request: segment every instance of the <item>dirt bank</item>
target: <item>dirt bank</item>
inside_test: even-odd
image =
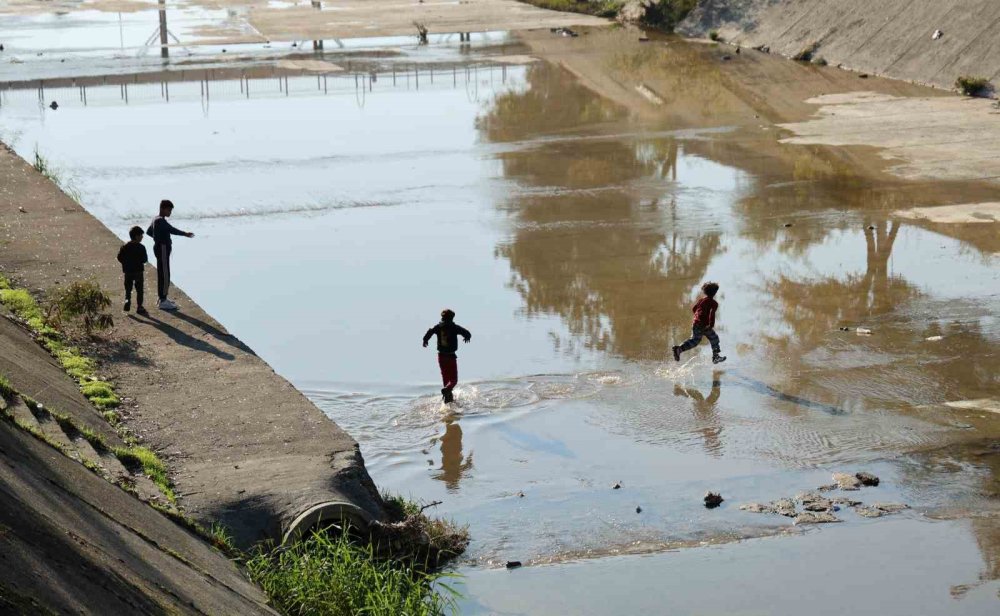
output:
[[[116,316],[116,337],[131,344],[129,353],[108,352],[99,371],[114,381],[120,394],[129,400],[120,410],[130,428],[169,461],[177,493],[189,515],[209,527],[216,520],[228,526],[241,546],[263,539],[280,539],[298,516],[323,503],[342,503],[352,515],[362,519],[381,517],[381,501],[367,473],[356,442],[236,338],[230,335],[180,290],[173,291],[183,311],[172,314],[152,309],[149,318]],[[115,255],[120,242],[113,233],[8,149],[0,149],[0,235],[3,241],[0,271],[39,293],[81,278],[94,278],[118,298],[121,273]],[[147,296],[155,293],[155,271],[147,271]],[[150,198],[154,209],[158,196]]]
[[[768,46],[771,52],[791,57],[806,49],[814,47],[813,56],[848,69],[952,89],[956,78],[964,74],[996,79],[1000,74],[1000,48],[996,43],[1000,29],[1000,4],[992,0],[955,0],[947,3],[930,0],[886,0],[879,2],[864,0],[704,0],[678,27],[679,33],[706,38],[713,31],[727,42],[747,47]],[[938,29],[942,35],[933,37]]]

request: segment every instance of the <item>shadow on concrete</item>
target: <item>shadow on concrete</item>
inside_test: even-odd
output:
[[[233,335],[223,331],[212,325],[182,312],[175,312],[174,316],[191,324],[201,329],[221,342],[239,350],[252,355],[257,355],[254,351]]]
[[[151,324],[166,335],[176,343],[194,350],[210,354],[228,361],[233,361],[235,356],[216,347],[209,343],[194,337],[169,324],[154,317],[151,314],[142,318],[129,314],[129,318],[140,323]]]

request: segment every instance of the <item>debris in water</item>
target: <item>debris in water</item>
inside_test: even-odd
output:
[[[613,490],[617,490],[621,489],[622,486],[621,486],[620,482],[616,482],[613,486],[612,488]]]
[[[27,213],[27,212],[23,206],[19,206],[18,209],[20,213]]]
[[[850,328],[848,327],[840,327],[839,330],[842,331],[846,332],[850,331]]]
[[[879,477],[873,474],[868,472],[863,471],[856,473],[855,477],[860,481],[863,486],[878,486],[880,482]]]
[[[59,106],[57,102],[56,101],[52,101],[49,106],[52,110],[54,110],[58,109]]]
[[[793,223],[785,223],[784,226],[786,228],[792,227],[793,225]]]
[[[859,78],[864,79],[866,79],[870,76],[866,73],[861,73],[860,75],[859,73]]]
[[[521,561],[508,561],[506,564],[506,568],[509,569],[513,569],[521,567],[522,565]]]
[[[860,488],[861,482],[855,475],[844,473],[833,473],[833,480],[840,489],[850,491],[858,490]]]
[[[566,37],[577,37],[578,35],[577,33],[568,28],[562,27],[558,27],[556,28],[550,28],[550,32]]]
[[[872,329],[858,327],[855,332],[859,335],[872,335],[873,333]]]
[[[642,510],[641,506],[637,506],[636,509],[636,513],[638,514],[642,512]]]
[[[722,56],[722,60],[724,61],[728,61],[732,59],[731,55],[730,55],[727,54]]]
[[[424,24],[414,21],[413,24],[417,30],[418,44],[422,45],[426,45],[428,42],[428,30]]]
[[[709,492],[704,496],[704,504],[706,508],[715,508],[719,506],[724,500],[722,496],[719,493]]]
[[[525,496],[526,495],[522,492],[524,491],[519,491],[517,495],[520,498],[524,498]]]
[[[943,35],[943,33],[940,29],[936,29],[932,35],[932,40],[936,40],[940,39]],[[2,47],[0,47],[0,51],[2,51]]]
[[[943,340],[943,336],[938,335],[936,336],[931,336],[926,338],[925,340],[928,341],[938,341]]]
[[[842,522],[841,520],[829,512],[804,512],[796,516],[793,525],[807,524],[834,523]]]

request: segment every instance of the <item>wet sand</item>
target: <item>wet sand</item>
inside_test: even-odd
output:
[[[177,224],[193,227],[199,238],[178,248],[175,274],[185,289],[356,438],[379,487],[442,503],[435,511],[472,527],[464,608],[473,613],[549,613],[558,609],[614,613],[721,611],[741,607],[746,613],[791,613],[810,595],[823,607],[838,599],[860,611],[877,603],[883,613],[988,613],[995,608],[1000,570],[996,509],[1000,417],[983,406],[998,397],[998,241],[992,225],[938,225],[895,218],[893,212],[919,205],[997,202],[1000,189],[988,182],[895,178],[876,149],[787,144],[779,122],[801,122],[817,110],[807,99],[852,88],[854,81],[766,56],[723,62],[717,49],[670,40],[618,48],[614,32],[567,39],[545,32],[506,43],[501,56],[535,55],[545,60],[524,65],[490,64],[492,49],[460,46],[402,47],[399,56],[375,58],[363,73],[254,81],[219,80],[209,101],[197,81],[172,85],[169,103],[154,82],[125,103],[118,86],[91,89],[89,105],[72,99],[54,114],[25,95],[5,98],[0,114],[24,156],[37,147],[80,186],[87,208],[118,233],[147,218],[151,193],[175,199]],[[875,471],[883,483],[853,494],[865,502],[906,502],[911,510],[870,521],[845,508],[841,523],[805,531],[787,518],[739,511],[739,504],[775,500],[828,483],[833,472]],[[434,357],[417,340],[446,303],[475,337],[461,352],[457,409],[441,409]],[[667,357],[669,345],[689,333],[690,306],[703,279],[721,282],[719,332],[730,361],[712,368],[704,347],[679,366]],[[895,95],[935,96],[902,84],[868,79],[865,88]],[[424,56],[469,69],[413,70]],[[700,499],[709,488],[726,496],[722,508],[706,510]],[[642,83],[664,103],[657,105],[635,88]],[[526,563],[519,572],[502,570],[508,559]]]

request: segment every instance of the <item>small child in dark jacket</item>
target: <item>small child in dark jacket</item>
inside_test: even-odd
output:
[[[712,362],[716,364],[726,361],[726,357],[721,355],[720,342],[718,337],[714,330],[716,312],[719,305],[714,298],[720,288],[716,282],[707,282],[701,286],[704,296],[697,301],[692,309],[694,316],[692,330],[692,337],[678,346],[673,346],[672,350],[675,361],[679,361],[681,352],[697,347],[703,336],[708,338],[713,352]]]
[[[142,243],[144,232],[140,226],[134,226],[129,231],[130,241],[126,243],[120,248],[117,259],[121,263],[124,276],[125,300],[123,310],[128,313],[131,308],[131,297],[134,286],[137,298],[137,307],[136,312],[141,315],[149,314],[143,306],[144,292],[144,266],[148,261],[148,255],[145,247]]]
[[[464,342],[468,343],[471,339],[471,333],[454,322],[455,313],[451,309],[446,309],[441,312],[441,321],[433,327],[427,330],[423,338],[423,346],[427,347],[431,337],[436,334],[439,366],[444,386],[441,390],[444,403],[450,403],[454,400],[452,390],[456,386],[458,378],[457,359],[456,353],[458,336],[462,336]]]

